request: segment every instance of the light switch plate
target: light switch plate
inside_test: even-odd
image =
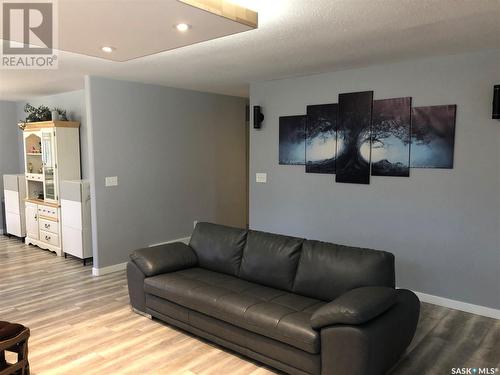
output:
[[[114,177],[105,177],[105,186],[108,187],[113,186],[117,186],[118,184],[118,177],[116,176],[112,176]]]
[[[259,183],[267,183],[267,173],[256,173],[256,182]]]

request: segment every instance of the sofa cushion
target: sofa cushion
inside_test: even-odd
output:
[[[252,332],[260,334],[314,354],[320,352],[320,342],[319,333],[312,329],[310,320],[312,313],[325,304],[324,302],[256,284],[227,275],[199,268],[193,268],[172,273],[150,277],[145,280],[145,291],[148,293],[240,327]]]
[[[284,343],[250,331],[226,322],[155,296],[148,294],[146,295],[148,306],[146,312],[156,318],[202,337],[227,348],[232,349],[246,356],[257,359],[283,370],[288,370],[288,373],[305,375],[310,374],[321,375],[321,355],[309,353]],[[235,372],[225,370],[224,374]],[[296,369],[303,370],[297,373]]]
[[[290,291],[292,290],[295,276],[300,255],[303,239],[286,236],[255,231],[249,231],[243,254],[239,276],[247,280],[256,282],[264,285]]]
[[[394,287],[395,282],[394,263],[394,257],[391,253],[367,249],[351,247],[316,241],[307,240],[303,243],[301,256],[298,267],[293,290],[298,294],[327,301],[331,301],[346,292],[355,288],[366,286],[381,286]]]
[[[239,270],[247,234],[246,230],[208,223],[200,223],[196,225],[190,240],[190,245],[196,253],[200,267],[215,271],[233,275],[237,275]]]

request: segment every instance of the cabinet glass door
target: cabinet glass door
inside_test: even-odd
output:
[[[55,158],[54,141],[54,135],[53,131],[49,131],[45,132],[42,132],[42,158],[43,162],[44,184],[44,196],[46,200],[57,201],[57,195],[56,172]]]

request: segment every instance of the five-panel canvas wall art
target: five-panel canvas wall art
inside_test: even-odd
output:
[[[412,107],[412,97],[373,100],[373,91],[340,94],[338,103],[332,104],[308,105],[306,115],[279,117],[279,163],[283,165],[304,165],[306,173],[334,174],[336,182],[347,183],[369,184],[371,176],[409,177],[411,168],[453,168],[456,109],[456,105],[444,105],[420,107]]]

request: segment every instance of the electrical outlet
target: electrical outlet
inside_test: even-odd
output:
[[[256,182],[259,183],[267,183],[267,173],[256,173]]]
[[[107,187],[114,186],[118,186],[118,177],[116,176],[112,176],[114,177],[105,177],[105,186]]]

